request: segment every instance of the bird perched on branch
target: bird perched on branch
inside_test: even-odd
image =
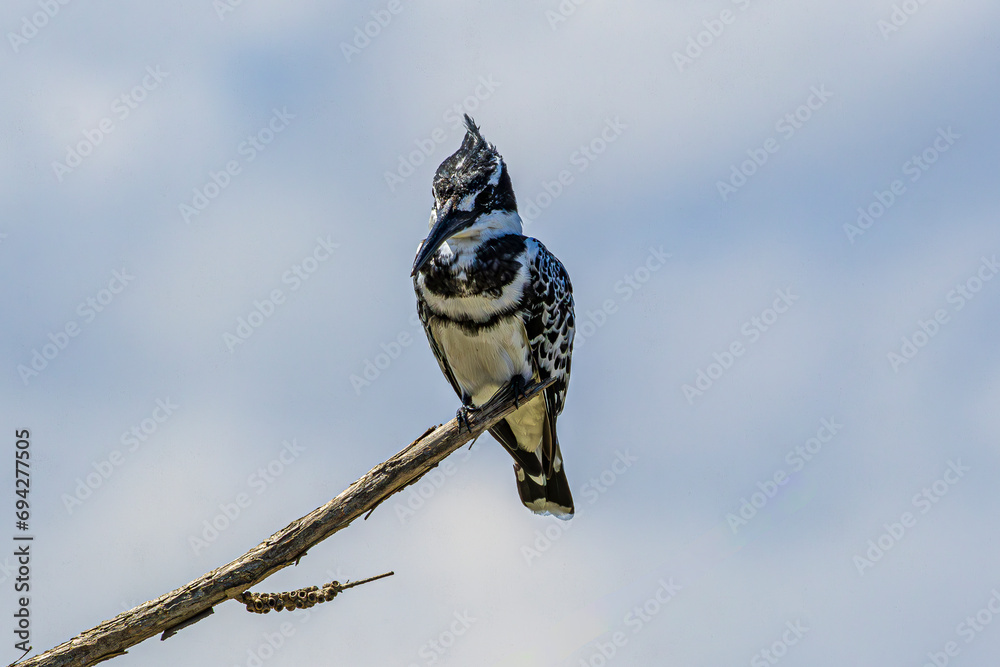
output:
[[[459,149],[439,166],[433,180],[430,231],[417,253],[412,269],[419,316],[433,352],[443,372],[462,401],[457,417],[468,426],[468,416],[502,389],[521,397],[527,384],[553,377],[557,380],[542,393],[493,426],[489,431],[512,455],[520,501],[535,513],[570,519],[575,511],[557,436],[556,421],[563,408],[569,378],[574,331],[574,305],[570,279],[561,262],[536,239],[522,236],[522,226],[506,165],[495,147],[484,139],[472,118],[465,114],[467,132]]]

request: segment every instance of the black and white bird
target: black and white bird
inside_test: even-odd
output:
[[[485,140],[471,117],[465,116],[467,132],[460,148],[440,165],[433,179],[433,203],[429,233],[417,253],[412,271],[419,315],[432,350],[442,370],[463,403],[457,414],[460,422],[501,389],[512,390],[517,397],[529,383],[556,377],[552,385],[489,430],[513,457],[518,491],[522,503],[534,512],[569,519],[575,511],[557,437],[556,422],[563,409],[569,378],[574,331],[574,305],[570,279],[562,263],[537,240],[522,235],[522,225],[507,168],[496,147]]]

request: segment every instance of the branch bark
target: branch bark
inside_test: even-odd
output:
[[[516,410],[515,397],[509,392],[503,392],[470,416],[470,430],[460,429],[456,419],[429,430],[393,457],[375,467],[332,500],[277,532],[239,558],[204,575],[188,584],[116,616],[41,654],[16,663],[20,667],[85,667],[125,653],[128,648],[159,633],[169,636],[178,630],[210,615],[215,605],[238,596],[280,570],[298,562],[310,548],[347,526],[362,514],[369,513],[390,496],[416,481],[452,453],[481,434],[496,422]],[[519,402],[530,400],[552,383],[552,379],[528,388]]]

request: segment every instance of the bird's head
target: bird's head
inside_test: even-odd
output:
[[[482,232],[481,226],[510,227],[516,217],[516,201],[505,163],[495,147],[484,139],[473,119],[466,113],[465,120],[467,132],[459,149],[441,163],[434,176],[432,190],[434,201],[430,221],[430,231],[415,259],[411,275],[415,275],[449,238]],[[520,232],[519,219],[516,231]]]

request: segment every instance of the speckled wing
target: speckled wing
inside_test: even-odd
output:
[[[554,377],[558,380],[545,391],[554,446],[558,442],[555,438],[555,418],[562,412],[571,369],[572,347],[575,333],[574,306],[572,287],[569,276],[561,262],[536,239],[528,238],[526,242],[526,260],[529,269],[531,294],[525,299],[527,315],[525,326],[530,345],[533,363],[541,381]]]

